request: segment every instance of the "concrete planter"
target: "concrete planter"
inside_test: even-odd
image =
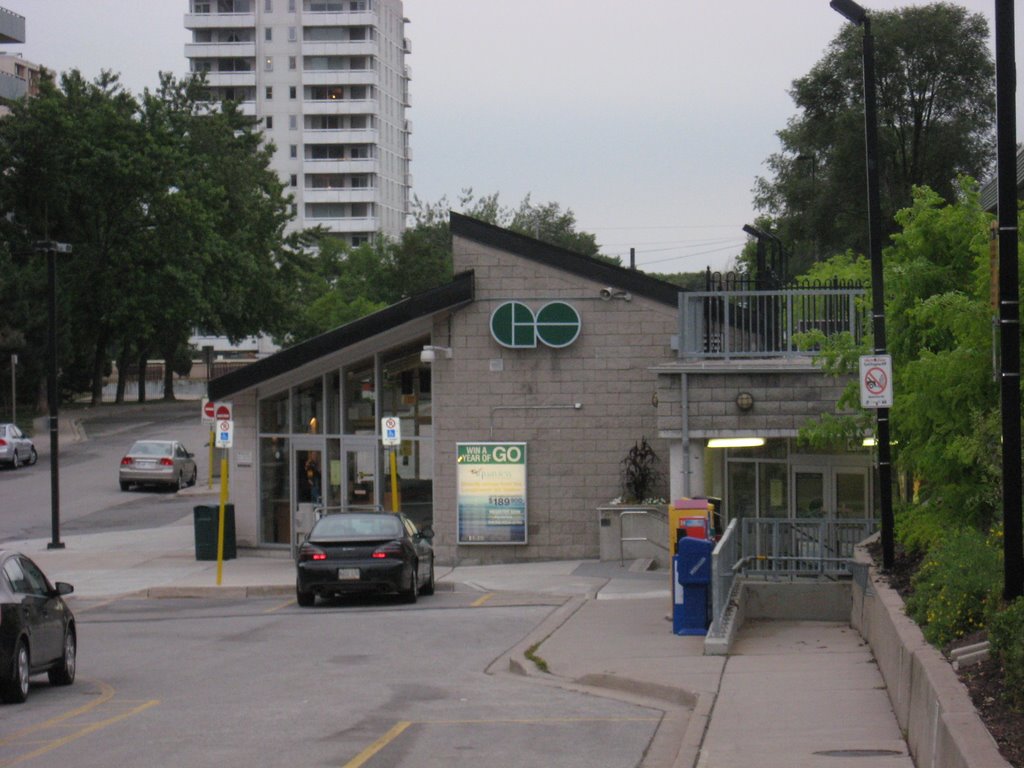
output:
[[[997,745],[978,715],[967,691],[948,662],[939,651],[926,642],[920,629],[905,613],[903,601],[898,594],[879,578],[870,556],[861,545],[854,552],[851,623],[869,643],[886,684],[892,706],[916,765],[940,768],[1009,768],[1009,764],[999,753]]]

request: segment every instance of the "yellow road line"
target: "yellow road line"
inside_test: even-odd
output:
[[[412,723],[408,721],[400,721],[387,732],[373,743],[361,752],[351,761],[345,764],[344,768],[359,768],[407,729]]]
[[[263,613],[266,614],[272,613],[282,609],[296,604],[296,599],[293,598],[288,601],[265,610]]]
[[[159,700],[150,700],[127,712],[86,726],[75,732],[61,738],[50,741],[46,745],[32,752],[24,754],[8,762],[0,762],[0,766],[14,766],[36,758],[109,726],[131,717],[159,704]]]
[[[496,594],[492,592],[488,592],[476,600],[472,604],[471,602],[471,607],[478,607],[482,605],[492,598]]]
[[[113,698],[115,691],[113,687],[101,681],[94,681],[100,689],[100,695],[96,700],[77,708],[6,736],[0,739],[0,746],[8,744],[29,734],[56,726],[67,720],[87,713]]]

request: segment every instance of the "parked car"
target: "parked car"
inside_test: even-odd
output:
[[[398,593],[409,603],[415,603],[419,594],[430,595],[435,592],[434,554],[431,542],[434,534],[429,526],[420,530],[402,513],[366,513],[340,513],[323,516],[314,525],[298,552],[296,592],[298,605],[306,607],[314,605],[317,596],[325,597],[359,593]]]
[[[196,484],[197,470],[194,454],[188,451],[180,442],[167,440],[140,440],[135,442],[120,461],[119,480],[121,491],[127,491],[133,485],[156,485],[179,489]]]
[[[0,463],[5,463],[17,468],[23,464],[34,465],[39,457],[32,442],[14,423],[0,423]]]
[[[73,591],[73,586],[64,582],[51,583],[36,564],[23,554],[0,549],[0,700],[7,703],[22,703],[28,697],[30,676],[46,672],[52,685],[63,686],[72,684],[76,677],[77,639],[75,618],[63,598]]]

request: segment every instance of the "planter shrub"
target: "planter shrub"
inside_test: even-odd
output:
[[[935,545],[929,552],[912,582],[913,591],[906,601],[907,613],[918,623],[928,642],[940,647],[971,633],[985,628],[1000,599],[1002,580],[1001,554],[979,531],[969,530],[950,531],[947,537]]]
[[[1002,666],[1004,677],[1004,689],[1008,704],[1019,711],[1024,711],[1024,597],[1018,597],[1008,608],[994,615],[989,622],[989,637],[991,650]]]

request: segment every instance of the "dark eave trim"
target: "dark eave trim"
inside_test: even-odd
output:
[[[452,282],[416,295],[369,315],[285,349],[242,368],[211,380],[208,385],[208,397],[215,401],[253,387],[353,345],[412,321],[463,306],[474,300],[474,278],[472,270],[457,275]]]
[[[452,234],[491,247],[618,289],[624,289],[634,294],[674,307],[678,307],[678,295],[682,290],[679,286],[627,268],[621,267],[519,234],[452,211],[450,215],[450,230]]]

